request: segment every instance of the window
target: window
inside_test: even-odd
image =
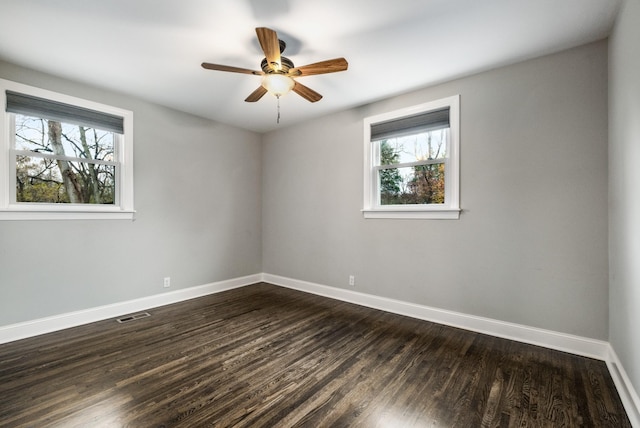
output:
[[[371,117],[365,119],[364,202],[363,214],[365,218],[400,218],[455,219],[459,217],[459,95]]]
[[[0,220],[75,219],[132,219],[134,214],[133,205],[133,169],[132,112],[8,81],[0,79],[0,100],[4,108],[4,117],[0,124],[1,135],[0,150]]]

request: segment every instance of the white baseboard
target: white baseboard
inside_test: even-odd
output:
[[[425,306],[329,286],[263,273],[263,281],[272,284],[389,312],[481,333],[548,348],[605,361],[632,425],[640,428],[640,400],[615,352],[608,342],[542,329]]]
[[[64,329],[120,316],[165,305],[179,302],[252,284],[262,281],[262,273],[248,276],[231,279],[150,296],[132,300],[48,317],[0,327],[0,344]]]
[[[640,400],[615,352],[608,342],[481,317],[431,307],[289,278],[270,274],[262,273],[169,292],[137,299],[0,327],[0,344],[128,314],[253,284],[263,282],[381,310],[450,326],[584,356],[605,361],[633,426],[640,428]]]
[[[264,281],[272,284],[407,316],[527,343],[606,361],[610,359],[612,349],[607,342],[480,317],[377,296],[269,274],[262,273],[203,285],[150,296],[132,300],[53,316],[0,327],[0,344],[115,317],[228,290]]]
[[[293,279],[269,274],[263,274],[264,281],[272,284],[327,297],[398,314],[495,336],[602,360],[606,360],[609,354],[609,346],[608,342],[547,330],[451,311],[416,304],[368,294]]]
[[[609,357],[607,361],[608,368],[624,406],[631,423],[633,427],[640,427],[640,398],[637,392],[634,388],[623,366],[613,348],[609,345]]]

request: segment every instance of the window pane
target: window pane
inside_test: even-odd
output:
[[[439,129],[439,130],[383,140],[375,142],[379,147],[379,157],[377,165],[388,165],[415,162],[430,159],[443,159],[447,157],[447,153],[448,129]]]
[[[20,156],[16,157],[16,202],[62,203],[99,204],[115,204],[115,166],[82,162],[73,162],[44,158],[36,156]]]
[[[15,114],[15,149],[85,159],[114,161],[115,136],[113,133],[92,128],[58,122],[25,115]]]
[[[445,166],[443,162],[438,164],[422,165],[413,167],[395,168],[384,169],[379,171],[380,205],[386,205],[429,204],[444,204],[445,182]]]

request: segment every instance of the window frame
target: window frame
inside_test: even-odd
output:
[[[460,121],[459,117],[460,95],[449,97],[364,118],[364,165],[363,216],[367,219],[459,219],[461,209],[459,204],[460,186],[460,175],[459,171],[460,159]],[[379,186],[378,171],[382,168],[374,164],[375,156],[375,146],[371,139],[371,131],[372,125],[439,110],[449,107],[449,128],[448,155],[445,159],[445,203],[438,204],[381,205],[379,201]],[[443,163],[439,161],[434,163]]]
[[[133,192],[133,112],[123,109],[71,96],[7,80],[0,79],[0,104],[2,108],[2,118],[0,122],[0,220],[133,220],[135,215]],[[78,204],[22,203],[16,202],[15,192],[16,156],[17,151],[14,146],[15,136],[11,134],[15,127],[15,114],[6,111],[6,94],[7,90],[121,117],[123,118],[123,134],[115,133],[114,144],[116,178],[116,200],[114,204]]]

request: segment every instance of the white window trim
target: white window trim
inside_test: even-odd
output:
[[[461,209],[459,205],[460,185],[460,179],[459,166],[460,162],[459,149],[459,142],[460,124],[459,115],[460,95],[450,97],[365,118],[364,123],[364,198],[362,211],[364,218],[371,219],[459,219]],[[377,203],[377,190],[374,165],[373,146],[371,139],[371,124],[383,122],[428,111],[441,109],[445,107],[450,107],[449,119],[450,123],[450,139],[449,156],[445,163],[445,204],[403,205],[388,205],[382,206]]]
[[[0,105],[2,109],[2,118],[0,122],[0,220],[83,220],[87,219],[98,220],[133,220],[135,216],[133,190],[133,112],[126,110],[10,81],[0,78]],[[38,97],[57,101],[123,117],[124,134],[119,137],[121,144],[117,153],[120,173],[118,184],[119,206],[76,204],[11,203],[11,193],[11,174],[15,172],[12,168],[12,158],[10,154],[12,138],[11,131],[10,114],[5,111],[6,101],[6,90],[18,92]]]

